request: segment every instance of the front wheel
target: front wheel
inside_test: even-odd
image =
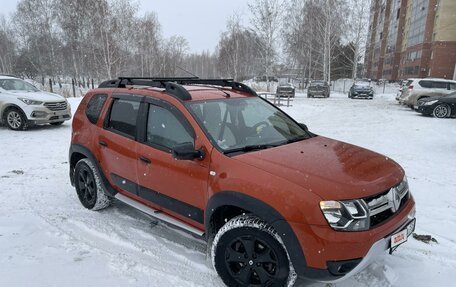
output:
[[[293,284],[296,276],[285,248],[280,237],[274,229],[266,223],[256,217],[248,215],[241,215],[230,220],[218,231],[214,239],[212,247],[212,259],[213,265],[219,275],[227,286],[289,286]]]
[[[76,164],[74,174],[74,178],[76,191],[79,199],[82,205],[86,208],[90,210],[100,210],[110,206],[111,200],[107,195],[103,186],[101,180],[99,173],[97,169],[92,162],[88,159],[82,159]]]
[[[445,118],[449,117],[451,113],[451,109],[449,105],[445,104],[440,104],[436,106],[433,111],[433,115],[438,118]]]
[[[4,122],[9,129],[16,131],[26,130],[28,128],[28,124],[27,119],[23,112],[17,108],[10,108],[5,112],[4,117]]]

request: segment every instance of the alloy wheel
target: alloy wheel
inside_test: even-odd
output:
[[[445,104],[441,104],[435,107],[433,112],[435,117],[440,118],[444,118],[448,117],[450,113],[450,109],[448,105]]]
[[[96,185],[95,180],[92,173],[87,167],[84,167],[79,170],[78,176],[77,174],[78,190],[78,194],[80,199],[84,206],[92,206],[94,203],[96,199]]]
[[[275,252],[267,243],[252,235],[235,238],[227,247],[225,251],[225,261],[229,273],[240,285],[245,286],[257,285],[258,286],[267,286],[279,282],[278,258]]]
[[[7,121],[9,126],[14,129],[19,129],[22,124],[22,120],[21,116],[18,112],[14,111],[10,111],[7,116]]]

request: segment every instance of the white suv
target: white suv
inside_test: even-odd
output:
[[[456,81],[442,79],[432,78],[415,78],[411,79],[408,79],[407,86],[400,96],[399,98],[399,102],[408,106],[416,109],[418,106],[417,102],[421,99],[431,97],[439,97],[446,96],[456,91]]]
[[[43,124],[60,125],[71,118],[71,108],[66,99],[59,95],[41,91],[31,84],[18,78],[0,75],[0,121],[5,125],[12,130],[25,130],[30,126]]]

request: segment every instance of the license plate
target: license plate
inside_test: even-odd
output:
[[[402,244],[407,241],[407,229],[405,229],[400,232],[396,233],[397,234],[392,235],[391,240],[391,248],[393,248]]]

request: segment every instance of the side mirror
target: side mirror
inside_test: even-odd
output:
[[[194,144],[190,142],[187,142],[174,146],[172,150],[172,155],[175,159],[180,160],[192,160],[197,159],[201,160],[204,159],[205,154],[203,150],[195,150],[194,145]]]
[[[303,123],[299,123],[299,126],[305,130],[307,133],[309,131],[307,125]]]

